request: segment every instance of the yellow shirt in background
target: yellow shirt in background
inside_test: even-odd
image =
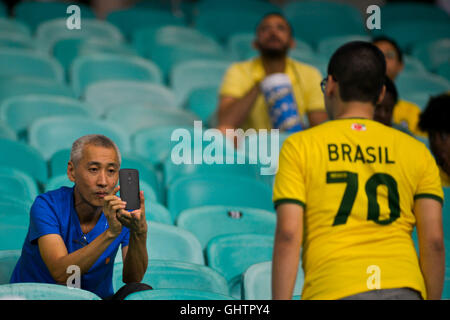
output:
[[[439,167],[440,173],[441,182],[443,187],[450,187],[450,176],[445,173],[442,169],[442,168]]]
[[[397,124],[407,129],[416,136],[427,137],[427,134],[418,128],[418,124],[421,111],[419,107],[414,103],[403,100],[400,99],[393,109],[393,120],[392,118],[393,123]]]
[[[323,94],[320,87],[320,83],[322,79],[320,72],[315,67],[287,58],[286,70],[285,71],[291,81],[296,102],[298,107],[300,118],[303,119],[306,114],[311,111],[321,110],[325,111]],[[265,78],[265,71],[260,57],[250,60],[233,64],[226,72],[220,91],[220,95],[241,98],[257,83],[261,81]],[[244,130],[249,128],[260,129],[271,129],[272,125],[268,109],[263,94],[260,94],[251,110],[248,118],[242,126]]]
[[[279,159],[279,169],[275,179],[273,198],[275,205],[285,202],[297,203],[305,207],[302,255],[302,264],[305,276],[302,299],[338,299],[371,290],[368,285],[374,268],[380,271],[380,289],[408,287],[418,291],[426,299],[426,288],[411,235],[416,221],[413,211],[414,200],[423,196],[442,202],[443,195],[438,168],[433,157],[426,146],[407,134],[367,119],[341,119],[328,122],[289,136],[283,144]]]

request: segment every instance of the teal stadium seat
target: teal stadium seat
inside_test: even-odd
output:
[[[14,168],[4,166],[0,166],[0,193],[3,195],[7,195],[30,201],[34,201],[34,200],[39,193],[39,189],[36,183],[33,178],[26,173],[21,171]]]
[[[142,282],[148,284],[155,289],[184,289],[204,291],[225,295],[229,294],[226,280],[218,273],[207,266],[176,261],[162,260],[149,260],[147,269]],[[114,263],[113,285],[115,292],[123,286],[122,278],[123,262]]]
[[[179,142],[177,141],[171,141],[171,137],[175,130],[182,128],[190,131],[193,136],[193,130],[190,126],[181,127],[177,125],[155,125],[155,126],[139,130],[132,136],[131,141],[134,152],[139,156],[145,159],[154,165],[159,166],[170,156],[173,149]]]
[[[28,37],[31,39],[31,32],[29,27],[25,24],[15,19],[9,18],[1,18],[0,16],[0,30],[5,33],[8,34],[20,35]]]
[[[13,140],[17,140],[17,136],[15,132],[11,127],[10,125],[0,119],[0,138],[8,139]]]
[[[14,141],[7,139],[0,139],[0,150],[7,150],[7,152],[3,152],[0,158],[0,166],[12,167],[24,172],[29,175],[41,185],[45,184],[47,180],[48,174],[47,164],[46,161],[38,150],[23,142]]]
[[[33,31],[42,23],[46,21],[62,17],[66,19],[72,14],[67,14],[67,9],[70,4],[57,1],[42,2],[40,1],[22,1],[14,7],[14,13],[17,20],[25,22]],[[82,19],[95,18],[95,15],[91,8],[87,5],[77,3],[76,5],[80,7],[80,10]]]
[[[205,87],[210,87],[213,85],[219,86],[222,82],[224,74],[230,65],[230,63],[225,61],[201,60],[193,60],[180,63],[173,68],[170,79],[171,85],[176,96],[179,105],[183,105],[186,104],[188,98],[193,89]]]
[[[242,207],[250,207],[262,209],[270,211],[273,210],[272,197],[272,191],[270,187],[263,182],[250,178],[216,174],[217,175],[196,175],[178,178],[174,183],[169,186],[167,199],[168,207],[173,217],[177,217],[183,210],[204,206],[226,206],[231,207],[235,206]]]
[[[449,81],[450,81],[450,61],[446,62],[444,62],[444,63],[438,66],[437,70],[437,74],[443,77]]]
[[[155,64],[147,60],[138,57],[114,55],[114,54],[95,54],[87,56],[81,56],[75,59],[72,65],[71,72],[71,81],[75,92],[78,96],[82,96],[87,86],[99,81],[110,80],[126,80],[145,81],[143,82],[162,84],[162,78],[161,72]]]
[[[141,103],[137,104],[125,104],[120,106],[116,106],[106,112],[105,118],[107,121],[121,127],[126,128],[128,134],[132,136],[140,130],[157,126],[166,125],[180,126],[180,127],[192,125],[197,118],[194,114],[182,109],[159,107],[153,107],[151,103]],[[136,115],[140,115],[137,118]]]
[[[450,82],[443,78],[434,74],[428,73],[425,74],[420,72],[419,73],[413,72],[409,73],[403,72],[398,77],[396,80],[396,84],[399,96],[408,101],[409,94],[424,93],[434,95],[440,94],[450,90]]]
[[[327,60],[329,60],[335,51],[340,47],[345,44],[349,42],[356,41],[363,41],[370,42],[371,40],[370,36],[354,35],[346,35],[342,36],[337,36],[325,38],[319,41],[317,49],[318,53]]]
[[[0,29],[0,49],[4,48],[23,49],[33,50],[35,46],[34,40],[33,40],[28,36],[22,34],[16,33],[7,33]]]
[[[124,300],[236,300],[229,296],[221,294],[204,291],[195,290],[179,289],[161,289],[157,290],[147,290],[133,293],[127,296]]]
[[[63,70],[60,64],[52,57],[25,49],[3,48],[0,51],[0,76],[5,78],[26,76],[29,77],[35,77],[63,82],[64,78],[63,74]]]
[[[203,15],[205,10],[243,10],[248,11],[252,10],[256,12],[262,16],[265,14],[275,12],[281,12],[280,8],[276,5],[267,1],[253,0],[239,1],[241,0],[230,0],[226,1],[218,0],[207,0],[197,2],[195,8],[199,13],[199,15]]]
[[[251,266],[244,272],[243,277],[242,298],[246,300],[271,300],[272,298],[271,280],[272,268],[272,261],[268,261],[266,262],[258,263]],[[303,270],[300,261],[297,276],[293,293],[293,298],[298,300],[301,296],[304,280]]]
[[[178,17],[174,15],[169,11],[161,10],[155,10],[135,7],[137,8],[132,8],[114,11],[108,14],[106,20],[119,28],[126,37],[130,39],[135,31],[141,28],[150,27],[159,27],[165,25],[177,25],[181,26],[186,24],[182,17]]]
[[[404,67],[402,72],[408,73],[410,72],[423,73],[427,73],[428,71],[420,60],[412,56],[405,54],[404,53],[403,58]]]
[[[411,21],[413,20],[418,21],[422,20],[435,21],[448,21],[450,17],[446,12],[434,4],[420,3],[409,1],[410,2],[398,3],[387,3],[381,7],[381,21],[382,25],[389,25],[394,24],[400,21]]]
[[[16,214],[17,212],[12,212],[15,215],[11,216],[7,216],[11,214],[11,210],[6,214],[0,213],[0,218],[2,219],[2,223],[0,225],[0,250],[18,250],[22,249],[24,242],[28,232],[29,219],[28,216],[20,215]],[[4,206],[4,204],[0,202],[0,211]],[[16,200],[18,199],[11,199],[11,201]]]
[[[185,210],[181,213],[176,221],[176,225],[191,232],[198,238],[203,248],[205,248],[210,240],[217,236],[232,234],[241,234],[252,233],[273,236],[275,232],[276,221],[276,217],[274,213],[269,211],[252,208],[239,207],[228,205],[226,206],[207,206]]]
[[[216,237],[209,241],[206,250],[207,265],[219,272],[227,279],[229,286],[231,295],[236,298],[241,299],[242,274],[252,265],[258,263],[272,260],[274,239],[273,236],[257,234],[229,234]]]
[[[77,117],[66,117],[51,117],[35,120],[31,126],[28,133],[29,140],[29,144],[39,150],[46,160],[49,160],[55,152],[64,149],[71,148],[73,142],[82,136],[89,134],[102,134],[113,140],[117,145],[122,153],[127,154],[130,149],[128,137],[125,130],[121,127],[107,122],[103,120],[93,119],[88,119]]]
[[[169,211],[165,206],[160,203],[156,202],[150,202],[150,203],[146,208],[146,217],[148,221],[164,224],[171,225],[175,224],[171,216]]]
[[[425,110],[426,106],[432,95],[428,93],[421,92],[418,92],[414,93],[408,93],[407,100],[408,101],[413,103],[417,105],[422,111]]]
[[[97,114],[103,114],[114,106],[122,105],[143,104],[151,106],[173,109],[177,108],[176,98],[172,90],[160,84],[137,81],[125,80],[109,80],[107,81],[100,81],[88,86],[85,92],[85,100],[94,106]]]
[[[0,285],[0,299],[5,300],[100,300],[102,299],[90,291],[74,288],[68,288],[67,286],[54,284],[34,283],[16,283],[14,284],[10,284]]]
[[[195,114],[204,122],[208,125],[215,113],[218,106],[219,94],[219,88],[216,84],[211,87],[204,87],[192,89],[189,95],[186,108]]]
[[[79,50],[79,55],[87,55],[95,53],[106,53],[124,55],[137,55],[137,53],[132,47],[132,46],[127,43],[123,42],[112,42],[107,39],[94,37],[83,40],[80,45]]]
[[[349,35],[356,35],[367,36],[365,29],[365,24],[362,16],[358,9],[346,3],[339,3],[328,1],[304,1],[300,2],[290,2],[284,6],[283,11],[288,20],[291,24],[296,36],[315,47],[322,40],[329,37]]]
[[[0,78],[0,104],[6,99],[12,97],[21,95],[34,94],[45,94],[60,95],[70,97],[74,97],[74,94],[70,87],[58,81],[46,79],[29,77],[9,78]]]
[[[67,116],[72,117],[76,116],[88,118],[92,115],[91,107],[87,104],[73,98],[63,96],[49,95],[24,95],[22,96],[18,96],[7,99],[0,105],[0,119],[8,123],[11,127],[18,135],[21,139],[26,140],[27,136],[27,130],[34,121],[40,118],[55,116]]]
[[[147,246],[148,256],[150,260],[164,260],[177,261],[201,265],[205,264],[202,247],[196,237],[189,232],[176,226],[164,224],[152,221],[147,221],[148,227]],[[121,261],[122,257],[118,255],[116,262]]]
[[[450,20],[408,20],[406,21],[401,21],[391,25],[384,26],[381,30],[376,32],[378,34],[382,34],[394,39],[404,52],[408,52],[413,48],[415,44],[427,41],[431,41],[450,37]]]
[[[0,17],[6,17],[8,14],[6,6],[1,1],[0,3]]]
[[[445,187],[443,188],[444,192],[444,196],[443,217],[443,225],[444,235],[447,240],[450,244],[450,187]]]
[[[13,271],[21,254],[21,250],[4,250],[0,251],[0,285],[7,284],[9,284]]]
[[[444,300],[450,300],[450,267],[447,266],[446,268],[444,282],[443,290],[441,298]]]
[[[442,64],[450,61],[450,38],[446,38],[429,42],[421,43],[415,45],[412,51],[412,55],[421,61],[429,71],[434,72]]]
[[[75,29],[71,30],[67,28],[67,20],[64,18],[51,20],[40,24],[36,32],[36,39],[38,43],[38,47],[43,51],[50,54],[55,43],[59,40],[67,38],[78,38],[83,39],[94,38],[98,38],[107,40],[111,43],[123,43],[124,38],[120,30],[106,21],[84,17],[82,21],[81,29]]]

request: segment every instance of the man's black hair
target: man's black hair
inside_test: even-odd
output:
[[[378,42],[387,42],[393,46],[396,52],[399,62],[403,63],[403,53],[402,51],[396,42],[396,41],[391,38],[384,36],[378,36],[373,39],[372,42],[374,44]]]
[[[264,14],[264,15],[259,21],[256,27],[256,32],[258,32],[259,27],[261,24],[267,17],[272,16],[277,16],[283,19],[287,24],[290,31],[291,37],[294,37],[294,31],[291,24],[287,18],[281,13],[276,11],[274,11]]]
[[[347,102],[351,101],[370,102],[376,104],[385,82],[386,66],[385,58],[382,52],[375,46],[369,42],[361,41],[352,41],[338,48],[331,58],[328,67],[328,72],[339,85],[339,91],[342,101]]]
[[[418,125],[421,130],[427,132],[437,132],[450,133],[450,94],[446,93],[436,96],[430,98],[424,111],[420,115],[420,119]]]
[[[392,99],[395,107],[398,101],[398,92],[394,83],[389,77],[385,76],[385,82],[384,82],[386,89],[386,94],[385,92],[386,97],[388,94]]]

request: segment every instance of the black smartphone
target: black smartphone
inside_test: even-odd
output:
[[[139,175],[138,170],[134,169],[120,169],[119,172],[120,196],[122,200],[127,202],[126,206],[126,210],[135,210],[140,208],[140,201],[139,194],[140,190],[139,185]]]

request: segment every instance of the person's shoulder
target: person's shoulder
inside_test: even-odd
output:
[[[247,60],[234,62],[230,64],[229,69],[240,70],[247,70],[252,68],[259,63],[260,60],[257,58],[252,58]]]
[[[421,112],[420,107],[416,104],[407,100],[399,99],[396,105],[395,104],[395,108],[400,109],[408,109],[408,111],[416,112],[419,113]]]
[[[309,64],[290,58],[287,59],[292,63],[292,64],[296,70],[302,74],[316,74],[320,75],[320,71],[315,67]]]
[[[35,201],[34,204],[45,203],[50,206],[70,203],[71,198],[73,195],[73,187],[67,187],[63,186],[58,189],[48,191],[39,195],[38,196]]]

